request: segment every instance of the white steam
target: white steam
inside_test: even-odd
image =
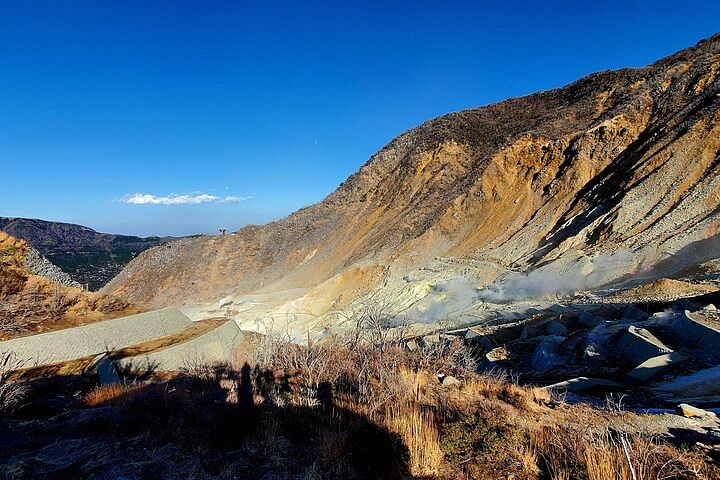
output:
[[[474,279],[462,278],[454,278],[438,284],[434,286],[435,293],[441,296],[441,300],[432,304],[427,310],[423,312],[423,321],[430,322],[445,318],[449,314],[463,309],[468,307],[473,303],[478,300],[478,292]]]
[[[590,260],[586,265],[575,264],[565,269],[558,270],[551,264],[526,273],[511,274],[495,282],[479,292],[478,298],[495,303],[569,294],[599,286],[619,276],[628,268],[639,263],[629,251],[624,250],[611,254],[603,254]]]

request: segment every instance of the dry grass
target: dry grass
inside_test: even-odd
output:
[[[145,386],[140,384],[129,385],[123,384],[110,384],[96,387],[84,396],[84,403],[88,406],[93,407],[113,404],[114,405],[125,404],[132,400],[133,394],[138,392]]]
[[[239,369],[205,365],[187,371],[187,376],[162,385],[113,385],[98,387],[84,397],[87,407],[108,406],[117,408],[115,433],[127,439],[170,443],[190,459],[202,458],[215,471],[228,469],[241,478],[350,478],[497,479],[538,480],[542,479],[631,480],[634,471],[638,480],[690,479],[709,480],[720,477],[720,470],[699,452],[675,448],[659,439],[640,435],[632,429],[632,415],[615,408],[607,410],[552,403],[544,390],[519,386],[502,375],[480,376],[469,370],[464,362],[432,357],[455,347],[436,349],[435,354],[408,352],[392,342],[379,349],[371,344],[330,341],[301,346],[274,339],[253,353],[258,360]],[[442,385],[435,376],[439,371],[460,379],[460,385]]]
[[[388,406],[385,413],[384,423],[390,431],[398,434],[402,440],[408,451],[410,472],[414,475],[432,475],[437,474],[443,465],[443,459],[444,455],[439,442],[439,434],[433,413],[414,402],[409,402],[404,404],[397,404]]]
[[[7,352],[0,354],[0,414],[11,412],[15,408],[21,404],[27,393],[27,389],[25,385],[17,381],[14,377],[15,370],[22,367],[22,361],[18,360],[14,354]]]
[[[265,345],[263,367],[276,371],[275,380],[286,379],[289,396],[316,395],[316,388],[324,384],[332,385],[334,404],[368,418],[375,423],[398,435],[406,449],[409,470],[413,475],[443,478],[496,478],[494,472],[512,473],[519,479],[602,479],[631,480],[633,470],[638,479],[709,479],[720,472],[697,452],[676,449],[659,439],[642,436],[628,429],[627,414],[617,410],[602,411],[585,406],[565,406],[559,410],[548,407],[552,400],[547,390],[517,385],[502,375],[480,376],[471,372],[462,361],[447,361],[461,356],[446,355],[455,347],[447,345],[432,352],[408,352],[390,341],[380,350],[374,344],[329,342],[302,347],[281,342]],[[445,387],[438,382],[435,372],[451,374],[463,380],[458,387]],[[616,428],[626,429],[628,433],[616,434]],[[262,392],[261,381],[254,386]],[[258,398],[270,397],[259,392]]]
[[[693,479],[710,480],[718,477],[720,470],[707,461],[699,452],[677,449],[659,439],[632,432],[624,433],[616,431],[611,424],[601,428],[593,423],[579,414],[576,427],[558,427],[544,428],[534,436],[544,469],[554,478],[586,478],[590,480],[620,480]]]

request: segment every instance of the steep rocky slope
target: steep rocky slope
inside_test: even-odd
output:
[[[131,313],[139,311],[123,300],[98,293],[90,293],[74,286],[70,279],[25,243],[0,231],[0,338],[21,334],[31,331],[44,331]]]
[[[75,281],[91,290],[97,290],[119,273],[126,264],[135,256],[146,249],[166,243],[172,238],[151,237],[145,238],[131,236],[100,233],[88,227],[72,224],[34,219],[0,217],[0,230],[16,238],[24,240],[59,267]]]
[[[343,285],[352,286],[357,297],[438,258],[461,259],[469,265],[490,265],[476,275],[488,282],[495,277],[486,272],[527,271],[549,263],[589,259],[601,253],[626,252],[622,267],[602,280],[618,280],[631,271],[657,277],[720,256],[720,120],[720,36],[716,36],[644,68],[596,73],[562,88],[438,117],[395,138],[322,202],[264,226],[249,226],[230,236],[186,239],[142,252],[104,290],[138,303],[156,306],[215,300],[229,293],[266,292],[297,287],[341,291]]]

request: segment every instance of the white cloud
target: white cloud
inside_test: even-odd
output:
[[[228,203],[233,204],[248,200],[249,199],[253,197],[247,196],[227,196],[219,200],[219,203]]]
[[[131,195],[126,195],[120,200],[124,203],[138,205],[174,205],[191,204],[214,203],[224,203],[235,204],[247,200],[252,197],[232,196],[221,197],[213,195],[201,193],[187,194],[171,194],[167,196],[157,196],[152,194],[136,193]]]

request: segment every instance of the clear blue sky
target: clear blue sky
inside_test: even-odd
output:
[[[187,234],[268,221],[322,199],[394,136],[434,116],[563,85],[594,71],[646,64],[720,31],[719,1],[525,2],[461,2],[449,0],[398,2],[357,2],[225,1],[1,1],[0,12],[0,215],[33,217],[84,224],[103,231],[139,234]]]

